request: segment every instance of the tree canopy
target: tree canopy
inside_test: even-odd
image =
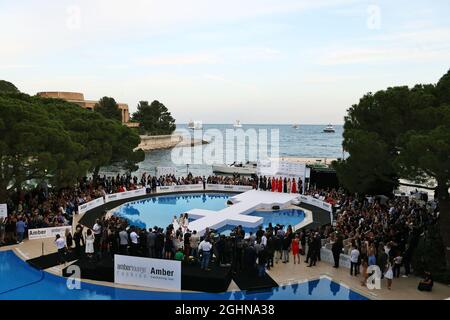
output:
[[[450,71],[441,78],[437,84],[417,85],[412,88],[404,87],[395,87],[380,91],[374,94],[370,93],[361,98],[358,104],[352,106],[345,117],[343,146],[349,153],[349,158],[334,163],[340,181],[349,191],[363,193],[381,193],[390,194],[401,178],[417,182],[429,181],[433,179],[437,183],[436,191],[439,201],[440,213],[439,220],[440,230],[446,249],[447,266],[450,267],[450,221],[450,199],[448,191],[450,184]]]
[[[10,82],[4,80],[0,80],[0,93],[18,93],[19,91],[15,85]]]
[[[137,111],[133,115],[133,121],[140,122],[140,128],[141,132],[150,135],[162,135],[171,134],[176,129],[175,120],[170,113],[165,105],[155,100],[150,104],[146,101],[140,101],[137,107]]]
[[[27,95],[22,93],[0,92],[0,202],[5,201],[10,190],[19,190],[29,181],[39,182],[44,180],[56,187],[63,187],[72,186],[78,178],[90,172],[97,173],[100,167],[115,164],[131,170],[136,169],[136,164],[144,159],[144,154],[142,150],[135,150],[140,142],[139,135],[116,120],[106,119],[102,114],[84,109],[77,105],[61,100]]]
[[[121,121],[122,121],[122,113],[117,103],[114,98],[110,97],[102,97],[94,107],[95,112],[102,114],[105,118],[110,119]]]

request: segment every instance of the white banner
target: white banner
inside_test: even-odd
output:
[[[135,257],[131,256],[115,255],[114,258],[114,282],[120,284],[143,286],[153,288],[175,290],[181,290],[181,261]]]
[[[213,184],[212,184],[206,184],[205,189],[209,191],[224,191],[243,192],[248,191],[253,189],[253,187],[252,186],[234,185]]]
[[[79,206],[78,207],[78,213],[81,214],[82,214],[90,210],[100,206],[104,204],[104,198],[102,197],[96,199],[86,203]]]
[[[320,255],[321,261],[323,261],[334,264],[334,260],[332,252],[330,249],[322,248],[321,247]],[[343,267],[351,269],[350,268],[351,264],[350,263],[350,255],[340,254],[339,265]]]
[[[6,218],[7,216],[7,204],[0,204],[0,219],[1,217]]]
[[[258,162],[257,171],[258,176],[293,177],[301,177],[303,181],[305,177],[309,177],[307,173],[306,163],[295,162],[280,160],[263,160]]]
[[[129,191],[111,194],[106,195],[105,199],[105,203],[106,203],[113,201],[117,201],[118,200],[131,198],[141,196],[146,195],[146,188],[142,188],[138,189]]]
[[[176,175],[176,168],[174,167],[157,167],[156,170],[156,177],[160,177],[166,175]]]
[[[303,203],[309,204],[327,211],[331,213],[332,211],[332,206],[331,204],[315,198],[311,196],[300,195],[299,198],[299,200]]]
[[[182,185],[164,186],[160,186],[156,188],[156,192],[159,193],[168,193],[172,192],[189,191],[203,191],[203,184],[190,184],[186,185]]]
[[[63,226],[59,227],[54,227],[46,228],[32,229],[28,230],[28,236],[29,240],[41,239],[46,238],[53,238],[58,234],[62,237],[64,237],[66,229],[67,229],[72,232],[72,227],[70,226]]]

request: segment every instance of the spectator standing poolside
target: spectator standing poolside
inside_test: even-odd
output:
[[[25,230],[27,226],[24,220],[26,219],[20,217],[16,224],[17,244],[18,243],[22,243],[23,241]]]

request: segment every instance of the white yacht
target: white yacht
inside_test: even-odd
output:
[[[241,124],[240,120],[236,120],[235,124],[233,125],[235,129],[236,128],[242,128],[242,124]]]
[[[202,129],[202,122],[200,121],[193,121],[191,120],[188,124],[188,128],[193,130],[197,130]]]
[[[213,164],[212,169],[214,173],[236,174],[245,175],[249,175],[256,174],[257,172],[257,163],[248,161],[245,164],[239,163],[234,162],[233,164],[229,165],[214,165]]]
[[[334,133],[335,131],[334,127],[332,127],[334,126],[330,124],[326,126],[323,130],[323,132],[328,133]]]

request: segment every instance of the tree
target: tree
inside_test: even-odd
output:
[[[97,112],[101,114],[106,118],[115,120],[122,121],[122,113],[119,107],[114,98],[110,97],[104,97],[99,100],[99,101],[94,107],[95,112]]]
[[[141,131],[142,132],[149,135],[165,135],[170,134],[176,129],[175,120],[171,115],[167,108],[163,104],[158,101],[154,101],[149,105],[147,101],[140,101],[137,107],[138,111],[133,114],[133,121],[139,122]]]
[[[351,107],[345,117],[343,146],[350,154],[349,158],[334,163],[340,182],[351,191],[358,191],[362,193],[373,193],[378,190],[389,194],[400,178],[404,178],[417,182],[435,180],[437,184],[436,191],[439,201],[440,214],[439,219],[439,228],[444,245],[447,267],[450,268],[450,198],[448,190],[450,186],[450,71],[435,85],[417,85],[413,88],[403,87],[388,88],[373,94],[369,93],[362,98],[358,104]]]
[[[420,182],[427,181],[434,179],[437,184],[435,192],[439,201],[439,228],[441,236],[445,246],[445,251],[447,267],[450,268],[450,197],[449,193],[450,181],[450,82],[450,70],[446,75],[441,78],[436,87],[434,103],[424,106],[425,113],[421,123],[421,128],[409,130],[400,137],[401,146],[397,160],[397,165],[402,176],[409,179]]]
[[[89,172],[96,174],[101,167],[114,164],[132,170],[136,169],[136,164],[144,159],[144,152],[137,148],[140,142],[139,135],[116,120],[106,119],[102,114],[84,109],[77,105],[58,99],[44,98],[36,96],[32,97],[23,93],[0,92],[0,202],[5,202],[10,192],[14,190],[19,190],[29,181],[40,182],[44,180],[49,182],[53,187],[70,187],[82,176]]]
[[[0,80],[0,93],[18,93],[19,91],[15,85],[9,82],[4,80]]]
[[[79,160],[72,156],[81,153],[84,147],[72,139],[69,132],[65,131],[63,122],[50,116],[46,109],[39,105],[34,103],[30,97],[19,94],[12,94],[8,95],[0,94],[0,202],[4,202],[10,190],[20,190],[26,182],[31,180],[40,181],[47,178],[55,177],[60,173],[81,176],[89,167],[89,162],[83,159]]]

